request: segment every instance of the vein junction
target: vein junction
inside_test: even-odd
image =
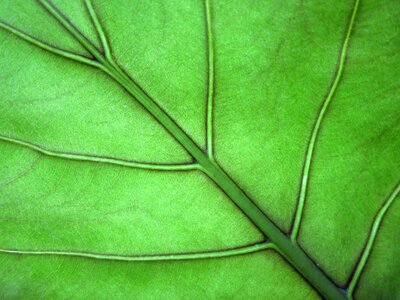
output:
[[[94,54],[95,58],[100,58],[103,64],[95,59],[87,57],[61,49],[46,43],[0,20],[0,27],[37,47],[56,55],[97,68],[114,77],[122,77],[115,74],[110,69],[118,68],[111,55],[110,48],[108,41],[93,8],[90,0],[85,0],[85,5],[87,6],[91,19],[94,24],[100,38],[102,46],[105,52],[104,60],[100,51],[84,36],[72,25],[67,22],[58,11],[49,1],[44,0],[40,1],[49,12],[66,27],[67,30],[92,54]],[[85,154],[71,153],[48,149],[45,147],[16,138],[3,135],[0,134],[0,140],[10,142],[24,146],[41,153],[50,156],[74,160],[99,162],[135,168],[162,171],[181,171],[198,170],[199,166],[195,163],[169,164],[148,163],[103,156]],[[108,62],[108,68],[104,66],[104,61]]]

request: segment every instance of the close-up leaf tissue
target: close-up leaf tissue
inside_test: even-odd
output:
[[[110,299],[201,300],[205,299],[282,300],[400,300],[400,0],[1,0],[0,1],[0,299]]]

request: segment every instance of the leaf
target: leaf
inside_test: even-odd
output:
[[[0,295],[4,298],[174,298],[335,299],[400,299],[400,262],[397,242],[400,231],[399,182],[400,147],[399,56],[400,36],[398,32],[400,8],[398,1],[357,0],[353,1],[256,1],[109,1],[13,0],[0,3],[0,159]]]

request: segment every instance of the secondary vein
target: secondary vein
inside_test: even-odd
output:
[[[351,299],[355,288],[364,269],[371,254],[372,249],[376,240],[377,235],[380,228],[383,220],[389,209],[394,202],[400,194],[400,182],[399,182],[378,212],[373,222],[366,245],[359,260],[349,284],[347,293]]]
[[[215,70],[214,69],[214,45],[212,27],[211,9],[209,0],[204,0],[205,13],[206,23],[207,51],[208,63],[208,68],[207,87],[208,85],[207,94],[207,116],[206,125],[207,129],[206,138],[207,151],[210,158],[213,159],[214,154],[213,143],[213,125],[214,87]]]
[[[111,53],[110,43],[108,41],[107,37],[103,28],[101,24],[94,8],[91,0],[85,0],[85,4],[89,12],[90,17],[98,35],[100,37],[100,41],[102,46],[104,50],[105,55],[109,60],[113,60]]]
[[[247,254],[274,248],[274,244],[265,242],[238,248],[210,251],[187,253],[168,254],[156,255],[144,255],[130,256],[111,254],[92,253],[84,252],[65,251],[31,250],[4,249],[0,249],[0,253],[31,255],[47,255],[70,256],[104,260],[125,261],[143,261],[141,262],[160,261],[185,260],[207,259],[214,258],[218,258],[234,256]]]
[[[82,34],[54,5],[51,1],[47,0],[38,0],[38,1],[52,17],[60,23],[64,28],[66,30],[70,33],[72,37],[84,47],[87,51],[93,55],[98,52],[98,50],[87,37]]]
[[[75,153],[58,151],[46,148],[40,145],[39,145],[13,137],[2,135],[0,133],[0,140],[16,144],[30,149],[38,152],[45,155],[59,158],[66,159],[81,161],[89,161],[93,162],[110,164],[133,168],[162,171],[183,171],[198,170],[197,164],[161,164],[138,162],[134,161],[102,156]]]
[[[26,33],[0,20],[0,27],[35,46],[52,53],[62,57],[70,59],[97,68],[101,68],[100,64],[86,57],[56,47],[43,42],[38,39],[33,37]]]
[[[291,233],[291,238],[293,242],[297,242],[300,226],[302,219],[308,187],[311,166],[317,140],[321,127],[321,125],[327,112],[329,106],[333,98],[343,74],[344,66],[350,39],[358,9],[360,0],[355,0],[355,2],[344,40],[340,54],[338,65],[334,79],[330,89],[321,107],[313,127],[307,147],[305,160],[302,173],[299,195]]]

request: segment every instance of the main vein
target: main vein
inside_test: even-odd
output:
[[[366,245],[362,253],[349,284],[348,289],[348,294],[351,299],[355,288],[364,269],[371,254],[372,249],[376,239],[379,229],[386,214],[390,207],[399,196],[400,194],[400,182],[399,182],[378,212],[373,222]]]
[[[134,255],[130,256],[128,255],[108,254],[84,252],[70,251],[32,250],[2,249],[0,249],[0,253],[33,255],[47,255],[70,256],[80,257],[104,260],[125,261],[160,261],[183,260],[192,260],[216,258],[228,257],[247,254],[269,249],[273,249],[274,245],[271,243],[267,243],[263,242],[263,243],[254,244],[247,246],[236,248],[213,251],[196,252],[188,253],[165,254],[155,255]]]
[[[340,54],[338,65],[333,82],[316,118],[307,147],[306,154],[301,179],[299,195],[291,233],[291,238],[295,243],[297,240],[302,219],[309,182],[310,171],[314,153],[319,132],[320,132],[321,126],[328,109],[337,89],[343,73],[348,47],[355,21],[359,5],[360,0],[355,0],[355,3],[352,12]]]
[[[213,124],[214,90],[214,80],[215,76],[214,57],[214,42],[212,26],[212,20],[211,13],[210,0],[204,0],[205,13],[206,25],[207,49],[208,66],[207,91],[207,112],[206,129],[207,127],[206,138],[207,152],[210,158],[214,158],[213,135]]]

